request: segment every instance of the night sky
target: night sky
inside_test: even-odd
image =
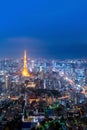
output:
[[[87,0],[1,0],[0,3],[0,57],[21,57],[23,54],[24,49],[26,49],[28,54],[28,56],[34,57],[65,58],[81,58],[86,57],[87,59]]]

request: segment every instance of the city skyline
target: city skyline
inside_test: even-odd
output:
[[[87,6],[87,1],[85,0],[83,2],[79,1],[75,1],[75,0],[71,2],[68,0],[65,2],[64,0],[59,2],[60,1],[55,0],[55,2],[47,0],[41,1],[40,0],[36,1],[34,0],[30,2],[30,1],[26,0],[25,2],[21,1],[17,1],[13,2],[9,0],[10,1],[4,3],[2,0],[0,10],[2,12],[0,15],[0,57],[11,57],[9,56],[16,57],[21,57],[23,53],[24,49],[26,49],[28,53],[28,56],[34,57],[55,58],[61,59],[62,58],[87,58],[87,19],[86,17],[87,11],[86,4]]]

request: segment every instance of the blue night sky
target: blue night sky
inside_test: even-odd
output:
[[[28,55],[33,56],[42,57],[65,58],[79,58],[86,57],[87,59],[87,0],[1,0],[0,3],[0,57],[4,56],[5,57],[11,56],[14,57],[22,56],[23,54],[23,50],[26,49],[28,53]]]

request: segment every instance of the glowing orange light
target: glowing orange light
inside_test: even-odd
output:
[[[22,76],[26,77],[30,77],[31,75],[28,70],[27,65],[27,60],[26,51],[24,51],[24,64],[22,72]]]

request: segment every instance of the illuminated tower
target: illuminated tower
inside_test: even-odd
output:
[[[26,51],[24,51],[24,63],[22,72],[22,76],[27,77],[31,76],[30,75],[30,74],[27,67],[27,60]]]

